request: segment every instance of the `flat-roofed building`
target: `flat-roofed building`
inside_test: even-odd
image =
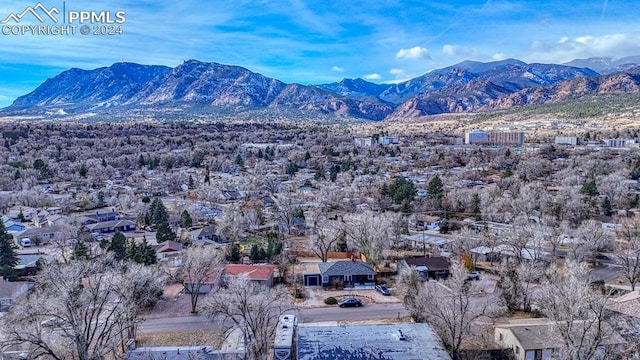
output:
[[[490,132],[488,135],[488,143],[492,145],[503,146],[522,146],[524,143],[525,136],[523,132]]]
[[[488,142],[489,138],[489,134],[478,129],[474,129],[474,130],[470,132],[465,134],[465,143],[468,144],[485,144]]]
[[[377,360],[381,359],[390,360],[422,359],[427,360],[451,360],[450,356],[445,349],[440,338],[427,323],[399,323],[395,324],[339,326],[298,326],[297,360],[332,360],[336,359],[345,360]]]
[[[555,144],[576,146],[580,144],[580,141],[578,137],[574,136],[556,136],[554,140]]]

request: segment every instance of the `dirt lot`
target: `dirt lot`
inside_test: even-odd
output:
[[[178,284],[172,284],[165,286],[163,295],[154,308],[141,316],[144,318],[163,318],[170,317],[189,316],[191,309],[190,295],[184,293],[182,285]],[[200,296],[199,302],[203,300],[204,296]]]

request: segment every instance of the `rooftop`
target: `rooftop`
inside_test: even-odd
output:
[[[428,324],[401,323],[399,324],[346,326],[311,326],[298,328],[298,360],[332,360],[336,359],[347,360],[394,360],[419,359],[438,360],[443,359],[450,360],[451,358],[445,350],[441,341]]]
[[[543,349],[551,349],[561,347],[561,336],[551,320],[544,318],[534,318],[530,319],[513,320],[506,324],[496,325],[495,328],[504,328],[509,329],[518,340],[524,350]],[[620,344],[625,342],[617,332],[606,323],[602,323],[604,338],[602,345],[607,345]],[[576,332],[585,327],[593,326],[589,321],[577,320],[573,322],[573,326]]]
[[[233,264],[229,264],[225,266],[225,272],[227,275],[236,276],[246,274],[250,280],[267,280],[274,274],[275,266],[266,264],[262,265],[255,265]]]

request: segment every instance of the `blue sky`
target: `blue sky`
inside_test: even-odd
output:
[[[127,20],[122,26],[123,34],[108,36],[86,35],[62,36],[0,35],[0,107],[7,106],[18,96],[29,92],[46,79],[72,67],[88,69],[110,65],[119,61],[175,66],[188,59],[239,65],[282,81],[312,84],[338,81],[343,78],[361,77],[374,82],[397,82],[466,60],[486,61],[515,58],[528,62],[556,63],[594,56],[621,57],[640,54],[640,4],[636,1],[597,0],[533,1],[461,0],[457,1],[351,0],[282,0],[226,1],[152,0],[94,1],[66,0],[66,10],[125,11]],[[36,5],[37,1],[0,0],[0,19]],[[45,7],[62,9],[62,0],[40,0]],[[36,20],[26,16],[21,24]]]

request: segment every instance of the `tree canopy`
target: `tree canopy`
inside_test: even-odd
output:
[[[400,204],[404,201],[411,202],[416,194],[416,190],[412,182],[406,178],[400,177],[395,180],[391,185],[387,186],[386,184],[381,187],[381,193],[390,197],[396,204]]]
[[[18,262],[18,258],[15,250],[16,246],[13,242],[13,238],[7,231],[2,221],[0,221],[0,275],[8,279],[12,279],[15,274],[14,269],[13,269]]]

